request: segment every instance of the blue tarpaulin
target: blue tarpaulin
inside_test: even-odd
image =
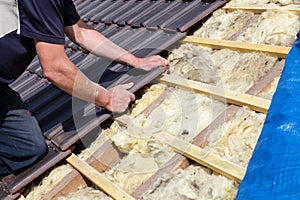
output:
[[[237,200],[252,199],[281,199],[300,200],[300,39],[298,38],[291,49],[286,59],[284,68],[265,120],[264,126],[250,161],[244,178],[240,185],[237,196]]]

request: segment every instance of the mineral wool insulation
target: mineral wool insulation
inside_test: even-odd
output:
[[[44,198],[51,189],[56,186],[56,184],[60,182],[64,177],[67,174],[72,171],[72,167],[69,165],[61,165],[50,172],[37,186],[33,185],[31,186],[32,188],[30,192],[24,197],[29,200],[39,200],[44,199]]]
[[[170,72],[172,75],[176,75],[193,80],[202,82],[217,86],[226,89],[244,93],[249,89],[264,75],[272,68],[277,60],[277,57],[272,57],[262,53],[242,53],[238,51],[233,51],[228,49],[214,50],[198,45],[186,43],[181,45],[180,47],[172,51],[168,58],[171,63]]]
[[[211,17],[202,25],[200,29],[195,32],[194,31],[194,36],[205,38],[218,39],[228,40],[233,35],[249,21],[254,15],[252,12],[248,12],[237,10],[239,11],[229,12],[228,13],[225,11],[220,9],[220,10],[215,11]]]
[[[258,23],[252,23],[246,31],[236,38],[237,41],[253,43],[259,44],[263,44],[283,46],[292,46],[296,38],[296,34],[300,26],[299,16],[291,12],[277,11],[276,10],[272,11],[271,10],[265,12],[261,14],[257,22]]]
[[[111,180],[119,185],[127,191],[132,192],[166,163],[175,153],[169,147],[150,137],[149,133],[141,131],[137,131],[138,129],[123,128],[114,123],[112,127],[103,133],[109,132],[107,135],[112,136],[112,139],[121,150],[129,152],[128,156],[122,159],[122,161],[111,170],[105,173]],[[166,130],[169,134],[173,134],[186,140],[190,140],[202,129],[211,122],[212,119],[225,109],[224,103],[212,100],[205,96],[188,92],[181,90],[175,89],[166,98],[161,105],[164,108],[156,108],[160,111],[164,110],[166,116],[165,123],[161,124],[156,114],[150,114],[147,118],[141,117],[143,114],[137,116],[134,122],[137,127],[149,127],[154,126],[153,129],[158,130],[155,126],[159,125],[158,129]],[[195,190],[198,186],[203,184],[200,180],[207,180],[206,189],[202,186],[203,190],[194,191],[189,194],[179,194],[183,191],[178,191],[179,195],[186,195],[190,197],[196,194],[205,197],[208,195],[234,195],[228,192],[232,187],[236,187],[235,183],[221,176],[204,169],[196,168],[197,176],[205,177],[205,179],[201,179],[193,185],[193,181],[187,179],[195,180],[188,175],[183,183],[190,183],[184,187],[192,186],[191,191]],[[207,119],[206,123],[200,123],[199,130],[194,130],[193,125],[185,127],[175,126],[177,122],[184,119],[189,120]],[[160,93],[167,88],[166,86],[160,84],[152,86],[148,93]],[[146,91],[145,98],[139,99],[139,104],[149,104],[154,100],[149,100],[149,95]],[[199,118],[194,118],[193,111],[199,106]],[[191,107],[184,116],[178,111],[187,107]],[[195,102],[194,107],[185,103],[181,105],[182,102]],[[212,114],[212,101],[214,105],[215,114]],[[45,184],[41,191],[46,191],[45,187],[52,187]],[[212,189],[218,182],[220,187]],[[93,150],[86,149],[89,152],[93,152]],[[137,105],[135,109],[141,109]],[[97,147],[99,142],[95,141]],[[30,196],[28,199],[35,199]],[[37,196],[36,199],[38,199],[42,196]],[[189,122],[191,123],[197,124],[197,122]],[[133,109],[133,113],[137,113]],[[146,198],[151,198],[151,194],[150,196]],[[112,133],[116,133],[114,136]]]
[[[180,169],[173,173],[164,174],[163,176],[156,181],[150,190],[143,194],[142,199],[145,200],[154,200],[163,199],[182,200],[184,199],[189,200],[207,199],[222,200],[229,200],[234,199],[237,191],[237,184],[233,181],[226,178],[216,173],[211,170],[198,165],[191,165],[184,170]]]
[[[251,5],[260,6],[264,6],[268,5],[276,7],[291,5],[292,7],[293,5],[295,6],[300,4],[300,1],[298,0],[232,0],[226,5],[229,7],[247,6]]]
[[[205,149],[214,153],[227,160],[235,163],[246,168],[251,157],[264,123],[265,114],[255,112],[246,107],[242,107],[240,111],[237,112],[233,119],[224,124],[209,134],[208,143]]]
[[[104,193],[98,189],[95,189],[91,187],[79,187],[77,191],[75,192],[69,193],[67,196],[63,197],[58,197],[58,200],[113,200],[113,199],[109,197]]]
[[[118,147],[123,151],[130,152],[127,156],[121,160],[119,164],[114,167],[109,171],[105,173],[105,175],[128,192],[131,193],[157,171],[167,162],[169,161],[174,154],[171,148],[151,136],[156,133],[152,131],[162,131],[180,138],[184,140],[189,141],[198,134],[217,116],[227,107],[224,103],[211,99],[206,96],[189,92],[183,90],[172,88],[174,89],[167,88],[171,91],[167,96],[165,100],[147,116],[141,114],[134,118],[132,124],[127,127],[120,128],[118,132],[111,138]],[[164,88],[167,86],[161,85],[154,85],[159,91],[160,86]],[[145,103],[148,103],[148,95],[145,95]],[[144,104],[143,97],[138,104]]]
[[[249,26],[246,24],[254,17],[254,13],[243,11],[238,10],[233,12],[227,12],[223,10],[219,10],[214,12],[212,17],[207,20],[200,29],[194,32],[194,36],[206,38],[217,39],[234,40],[242,42],[261,44],[275,45],[282,46],[292,46],[293,43],[296,37],[296,34],[300,26],[299,16],[291,12],[275,10],[269,10],[260,14],[257,20],[252,20]],[[241,34],[234,35],[238,30],[243,29],[244,26],[247,27]]]
[[[168,199],[230,199],[234,199],[238,188],[238,184],[204,167],[191,165],[186,170],[179,170],[175,173],[165,174],[155,182],[150,190],[143,194],[143,200]],[[207,146],[204,149],[216,154],[228,160],[236,163],[241,166],[246,167],[251,156],[261,130],[265,118],[265,114],[257,113],[244,106],[231,120],[211,132],[209,137]]]

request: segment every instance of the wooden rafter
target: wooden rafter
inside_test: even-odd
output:
[[[224,101],[224,102],[240,106],[247,106],[251,109],[262,113],[267,113],[267,111],[270,105],[271,101],[266,99],[255,96],[242,93],[235,92],[230,90],[226,90],[223,88],[218,87],[203,83],[182,78],[177,77],[173,77],[169,75],[164,75],[158,80],[162,83],[167,85],[181,88],[187,90],[195,92],[204,94],[218,100]]]
[[[211,39],[207,38],[203,38],[192,36],[188,36],[181,41],[184,43],[194,43],[203,45],[207,46],[211,48],[228,48],[233,50],[237,50],[243,52],[259,52],[266,53],[272,56],[275,56],[279,58],[286,58],[287,55],[290,50],[290,47],[286,47],[270,45],[260,44],[253,44],[234,41],[224,40]]]

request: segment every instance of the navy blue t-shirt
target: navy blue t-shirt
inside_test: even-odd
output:
[[[36,52],[34,44],[34,40],[57,44],[64,44],[65,40],[64,27],[72,25],[78,22],[80,18],[76,10],[72,0],[18,0],[19,15],[20,23],[20,34],[17,34],[17,30],[11,32],[0,39],[0,83],[10,84],[22,74],[36,55]]]

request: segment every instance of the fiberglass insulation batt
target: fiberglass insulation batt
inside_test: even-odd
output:
[[[156,133],[152,130],[163,131],[186,141],[190,141],[227,107],[225,104],[216,100],[211,99],[204,95],[173,88],[168,88],[170,92],[162,103],[157,107],[147,116],[144,114],[140,114],[135,118],[133,118],[133,125],[127,124],[127,127],[120,127],[117,133],[111,138],[116,146],[121,150],[129,154],[121,160],[120,163],[104,174],[109,178],[109,179],[120,186],[125,190],[130,193],[135,190],[174,156],[173,150],[167,145],[156,139],[150,136]],[[153,86],[149,93],[156,93],[153,88],[159,91],[166,86],[158,84]],[[145,97],[140,100],[138,104],[149,103],[149,96],[145,92]],[[140,109],[140,105],[135,108]],[[132,113],[136,113],[134,110]]]
[[[263,76],[272,68],[277,60],[276,56],[275,58],[262,53],[243,53],[227,49],[217,50],[213,50],[199,45],[195,45],[186,43],[181,45],[181,46],[173,51],[168,58],[171,63],[170,72],[172,76],[179,76],[193,80],[202,82],[238,92],[242,92],[244,93],[249,89]]]
[[[204,149],[212,152],[227,160],[234,162],[240,166],[247,167],[248,163],[253,151],[262,128],[265,117],[265,114],[255,112],[251,110],[247,107],[244,107],[240,110],[239,110],[233,118],[209,134],[208,145]]]
[[[229,7],[249,6],[253,5],[258,6],[265,6],[267,5],[275,7],[291,5],[291,6],[295,5],[299,5],[300,3],[300,1],[298,0],[232,0],[226,5]]]
[[[214,12],[212,17],[207,20],[201,28],[194,33],[194,36],[206,38],[216,39],[231,40],[236,40],[242,42],[261,44],[275,45],[282,46],[292,46],[296,36],[296,34],[300,26],[299,17],[298,15],[291,12],[275,10],[269,10],[260,14],[257,20],[253,20],[248,26],[247,24],[255,15],[252,13],[238,10],[233,12],[228,12],[221,10],[217,10],[219,11]],[[238,30],[243,29],[245,25],[246,30],[234,37]]]
[[[236,194],[237,188],[237,184],[233,181],[226,178],[216,173],[211,170],[201,166],[197,165],[191,165],[184,170],[180,169],[174,173],[165,174],[155,182],[151,189],[143,194],[142,200],[147,200],[170,199],[175,200],[197,200],[201,199],[228,200],[234,199]]]

